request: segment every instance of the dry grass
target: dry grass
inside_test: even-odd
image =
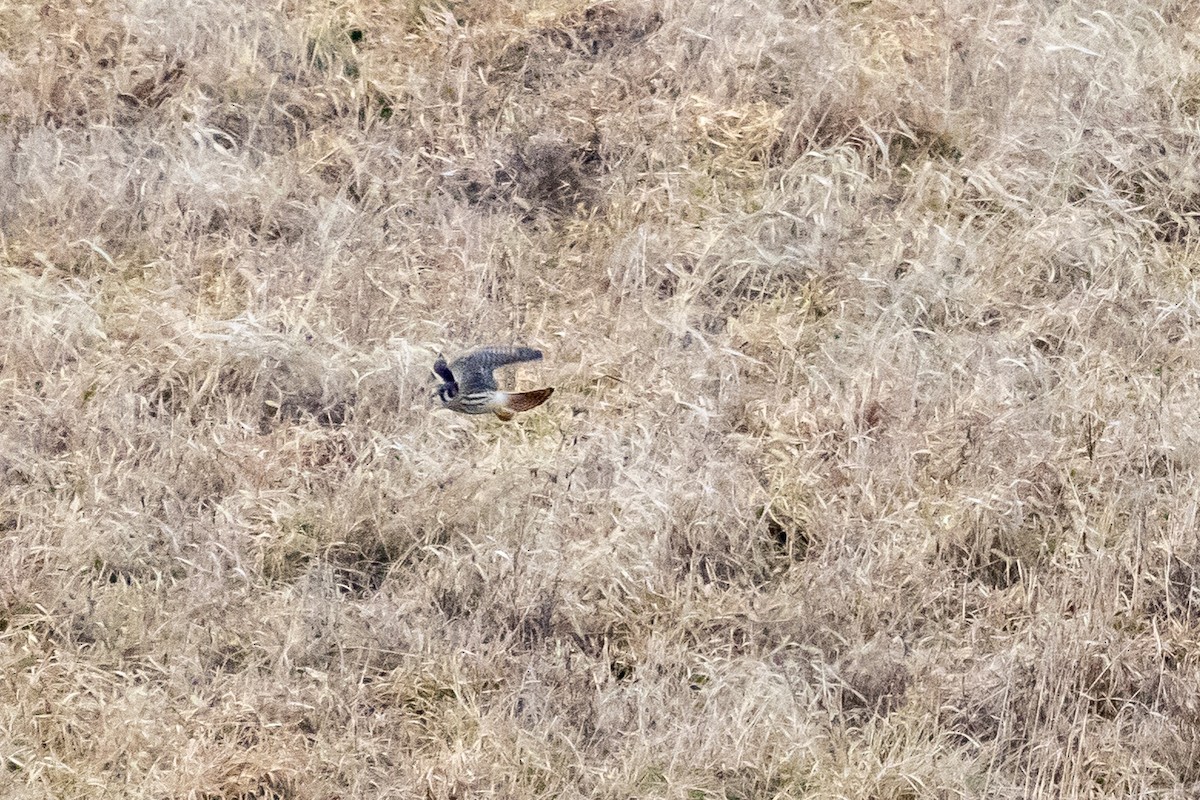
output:
[[[1193,796],[1200,788],[1200,283],[1200,21],[1188,2],[801,0],[797,2],[568,0],[308,4],[57,0],[0,4],[0,585],[0,772],[6,798],[822,798]],[[507,425],[431,409],[432,360],[487,341],[542,346],[548,360],[517,371],[521,386],[556,385],[553,401]]]

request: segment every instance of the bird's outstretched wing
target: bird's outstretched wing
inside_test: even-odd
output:
[[[464,394],[482,391],[496,391],[498,387],[493,375],[494,369],[505,365],[522,362],[539,360],[544,356],[540,350],[526,347],[498,347],[475,350],[457,359],[449,367]]]

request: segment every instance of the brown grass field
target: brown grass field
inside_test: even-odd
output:
[[[1189,0],[466,0],[328,3],[207,0],[0,0],[0,799],[644,798],[1189,798],[1200,792],[1200,13]],[[436,408],[432,360],[486,343],[539,346],[547,359],[507,370],[503,386],[557,388],[550,402],[507,423]]]

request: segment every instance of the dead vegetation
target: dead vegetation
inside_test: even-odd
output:
[[[1200,785],[1200,608],[1197,231],[1200,190],[1200,23],[1184,2],[651,2],[578,0],[304,4],[62,0],[0,6],[0,517],[0,771],[9,797],[376,798],[1189,797]],[[513,376],[522,386],[556,385],[553,401],[507,425],[432,410],[433,357],[505,340],[543,347],[548,359]]]

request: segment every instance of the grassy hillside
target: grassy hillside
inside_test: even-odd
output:
[[[1200,252],[1200,16],[1188,1],[496,0],[313,3],[134,0],[0,2],[0,784],[4,798],[883,798],[1192,796],[1200,787]],[[536,345],[547,357],[504,376],[517,387],[557,386],[552,402],[509,423],[434,409],[432,361],[484,343]]]

